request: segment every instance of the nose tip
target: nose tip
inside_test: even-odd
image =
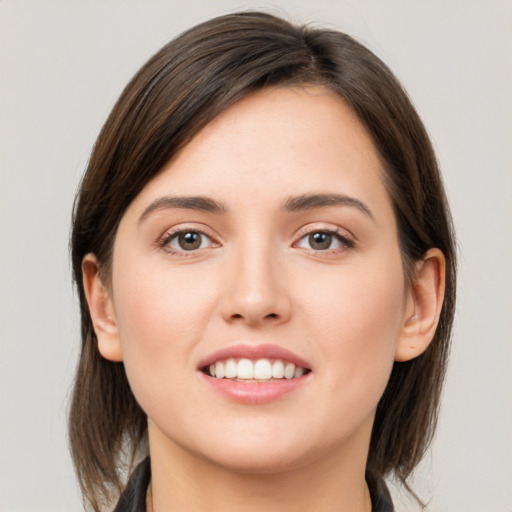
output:
[[[238,272],[234,273],[230,283],[226,284],[222,308],[222,315],[227,322],[243,322],[254,327],[260,324],[271,325],[276,325],[289,319],[291,311],[291,304],[283,283],[275,279],[276,269],[270,264],[265,264],[260,261],[252,264],[248,262],[243,263],[239,261]]]

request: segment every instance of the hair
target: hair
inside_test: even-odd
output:
[[[70,408],[69,432],[72,457],[85,500],[96,512],[123,489],[122,474],[133,466],[134,460],[147,435],[147,419],[131,391],[122,363],[109,361],[101,357],[84,293],[81,264],[85,254],[93,252],[99,261],[102,280],[109,281],[113,245],[119,223],[129,205],[145,186],[204,126],[229,107],[257,90],[277,86],[320,85],[340,96],[354,111],[372,138],[385,166],[384,180],[394,208],[405,277],[410,284],[416,264],[430,248],[440,248],[446,259],[446,291],[439,322],[433,341],[423,354],[409,362],[395,362],[388,384],[377,408],[367,463],[367,474],[376,480],[393,475],[408,487],[406,480],[424,454],[434,433],[450,341],[456,290],[456,253],[452,222],[435,155],[426,130],[402,86],[383,62],[355,39],[337,31],[308,26],[297,26],[270,14],[250,11],[222,16],[196,26],[168,43],[141,68],[125,88],[100,132],[75,200],[70,244],[74,277],[80,301],[82,344]]]

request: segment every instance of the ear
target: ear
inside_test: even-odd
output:
[[[445,270],[446,266],[444,254],[438,249],[434,248],[427,251],[423,259],[418,262],[412,285],[408,295],[405,309],[404,322],[395,353],[395,360],[401,362],[410,360],[418,356],[427,349],[435,334],[444,298],[445,288]]]
[[[109,291],[102,283],[99,272],[99,264],[95,255],[89,252],[82,260],[82,272],[84,291],[98,344],[98,350],[103,357],[111,361],[123,361],[122,352],[118,330],[114,314],[113,306]]]

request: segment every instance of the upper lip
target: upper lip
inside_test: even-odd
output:
[[[266,358],[281,359],[293,363],[297,366],[307,369],[311,369],[307,362],[289,350],[279,346],[271,344],[261,344],[257,345],[241,344],[236,344],[219,350],[212,353],[199,362],[198,368],[202,369],[218,361],[230,358],[236,358],[259,359]]]

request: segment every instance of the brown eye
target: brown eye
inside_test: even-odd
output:
[[[202,234],[195,232],[188,232],[186,233],[180,233],[178,236],[178,243],[181,249],[188,251],[189,250],[193,250],[197,249],[201,246],[202,238]]]
[[[317,250],[326,250],[330,248],[332,243],[333,236],[329,233],[323,232],[316,232],[309,235],[308,238],[309,245],[312,249]]]
[[[166,241],[164,241],[163,245],[168,247],[176,252],[189,252],[204,248],[212,245],[212,240],[206,235],[198,231],[179,231],[168,237]]]
[[[338,252],[354,247],[354,242],[348,238],[335,231],[327,230],[323,231],[312,231],[308,234],[304,235],[295,245],[297,247],[319,252],[323,251]]]

